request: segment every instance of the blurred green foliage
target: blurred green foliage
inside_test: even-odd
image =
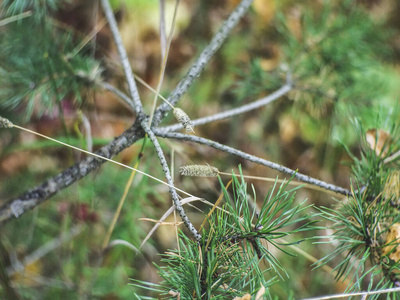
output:
[[[101,72],[100,63],[86,54],[89,47],[79,43],[71,30],[66,27],[62,29],[50,13],[55,7],[55,1],[32,1],[33,16],[19,20],[7,25],[5,29],[0,32],[0,79],[2,83],[0,91],[0,107],[9,110],[24,109],[24,116],[23,121],[27,122],[31,117],[33,113],[40,116],[45,112],[51,115],[57,107],[62,114],[61,104],[62,100],[70,99],[72,103],[78,107],[88,102],[88,97],[93,89],[93,82],[99,79]],[[32,7],[26,1],[3,1],[3,10],[16,14]],[[37,8],[42,14],[35,14]]]

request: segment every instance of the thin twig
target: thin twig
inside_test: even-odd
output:
[[[254,110],[271,103],[272,102],[291,91],[292,87],[291,83],[287,83],[279,89],[271,94],[267,96],[248,104],[232,109],[228,110],[209,116],[193,120],[192,121],[193,126],[201,125],[228,118]],[[184,127],[179,123],[173,125],[160,128],[160,130],[164,130],[169,132],[172,131],[176,131]]]
[[[159,0],[160,14],[160,24],[159,28],[160,34],[160,39],[161,57],[162,62],[165,56],[167,40],[166,38],[165,23],[165,0]]]
[[[135,107],[131,98],[121,91],[112,85],[108,83],[104,82],[97,82],[96,80],[95,84],[113,93],[119,97],[120,99],[124,100],[124,104],[125,102],[134,113],[135,111]]]
[[[114,38],[121,60],[130,92],[131,99],[133,103],[136,113],[139,118],[143,113],[143,109],[133,74],[125,48],[122,41],[114,15],[112,9],[108,0],[101,0],[101,1],[106,18],[108,20],[112,34]]]
[[[74,50],[74,51],[71,55],[71,57],[73,57],[77,55],[91,40],[96,38],[97,35],[100,31],[106,24],[107,22],[104,20],[100,21],[99,22],[95,27],[89,34],[84,36],[84,38],[78,45]],[[96,6],[96,16],[98,9],[96,4]]]
[[[139,254],[141,254],[140,250],[132,244],[124,240],[120,239],[114,239],[116,240],[112,240],[108,245],[106,250],[108,250],[117,245],[122,245],[130,249],[136,253]],[[148,263],[147,260],[146,261],[145,259],[146,263]]]
[[[80,115],[82,119],[82,124],[85,132],[86,146],[86,147],[89,152],[93,152],[93,142],[91,129],[91,125],[88,118],[86,116],[82,111],[79,111]]]
[[[141,117],[143,113],[143,109],[138,92],[132,70],[128,59],[127,54],[122,42],[115,18],[108,0],[101,0],[102,5],[107,19],[109,22],[111,31],[113,35],[120,55],[130,92],[138,117]],[[151,132],[150,127],[146,123],[146,119],[141,119],[141,125],[145,132],[147,134],[154,145],[168,183],[170,186],[170,191],[174,204],[184,223],[197,240],[201,240],[201,236],[194,227],[186,215],[184,210],[179,201],[178,195],[173,185],[172,180],[165,157],[155,135]]]
[[[32,15],[32,11],[26,11],[26,12],[9,17],[4,19],[0,20],[0,27],[16,21],[18,21],[25,18],[30,17]]]
[[[174,187],[173,189],[171,186],[174,186],[172,178],[165,157],[157,139],[157,138],[151,130],[147,122],[144,118],[141,123],[142,127],[145,131],[155,147],[158,156],[164,173],[168,183],[170,186],[170,193],[176,210],[179,214],[181,218],[185,225],[195,238],[198,241],[200,241],[202,237],[195,228],[187,216],[181,204],[176,191]]]
[[[107,231],[106,236],[103,241],[102,248],[102,250],[106,249],[108,245],[111,235],[114,229],[121,212],[123,206],[126,199],[133,180],[136,173],[136,171],[132,170],[130,177],[125,185],[124,192],[118,204],[117,208],[115,212],[112,220]],[[137,169],[139,161],[137,161],[135,165],[135,169]]]
[[[350,192],[346,189],[339,187],[297,172],[291,169],[264,159],[249,154],[236,149],[216,142],[211,140],[195,136],[178,133],[170,132],[170,133],[158,130],[154,130],[154,133],[158,136],[168,138],[173,138],[175,139],[189,141],[209,146],[227,153],[241,157],[249,161],[266,166],[270,168],[289,175],[293,176],[299,180],[303,182],[318,186],[324,189],[326,189],[342,195],[350,195]]]
[[[398,157],[400,156],[400,150],[399,150],[390,156],[384,159],[384,161],[383,161],[385,164],[390,162],[394,160]]]
[[[327,193],[333,195],[337,195],[337,193],[330,191],[332,190],[327,190],[315,185],[307,184],[303,182],[293,181],[288,181],[285,179],[281,179],[264,177],[256,176],[244,175],[232,173],[218,172],[218,174],[227,176],[231,176],[234,175],[238,177],[243,176],[243,178],[250,179],[265,181],[273,183],[277,182],[278,183],[287,183],[288,185],[299,186],[304,186],[304,188],[306,188],[318,191]]]
[[[11,267],[7,268],[7,272],[8,276],[12,276],[17,273],[21,273],[26,267],[26,266],[30,265],[43,258],[44,256],[58,248],[65,243],[71,240],[81,233],[84,228],[82,225],[77,225],[72,228],[65,234],[48,242],[24,258],[22,263],[18,261],[14,263]]]
[[[168,98],[168,102],[175,106],[182,96],[182,95],[186,93],[197,77],[199,77],[204,68],[229,35],[231,31],[236,25],[241,17],[245,14],[253,1],[254,0],[242,0],[229,17],[222,25],[209,44],[203,51],[198,58],[193,64],[186,75],[179,83]],[[163,102],[159,107],[154,115],[153,122],[153,126],[157,126],[168,112],[172,108]]]
[[[159,78],[156,93],[154,96],[152,107],[149,120],[149,124],[151,125],[154,114],[156,107],[157,100],[160,93],[161,88],[163,81],[165,73],[167,61],[171,44],[174,30],[177,13],[180,1],[181,0],[176,0],[175,8],[174,11],[173,18],[169,35],[167,45],[165,52],[163,56],[162,63],[159,74]],[[168,102],[167,102],[171,107],[172,108],[174,107]]]
[[[396,287],[398,288],[382,289],[384,290],[375,291],[361,292],[351,293],[337,294],[326,296],[308,298],[302,299],[305,300],[324,300],[338,298],[349,298],[355,296],[367,296],[381,294],[400,292],[400,287]]]

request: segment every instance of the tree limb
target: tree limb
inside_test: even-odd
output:
[[[158,156],[163,170],[165,174],[168,183],[173,187],[173,182],[169,168],[162,150],[156,137],[149,127],[147,119],[142,119],[142,126],[145,131],[155,147]],[[169,190],[176,210],[179,214],[181,218],[185,225],[196,239],[197,241],[201,241],[201,236],[195,228],[187,216],[184,209],[181,204],[177,193],[175,189],[170,187]]]
[[[299,180],[306,183],[312,184],[331,191],[344,195],[351,195],[350,191],[346,189],[339,187],[297,172],[289,168],[283,166],[255,156],[249,154],[236,149],[216,142],[211,140],[196,136],[179,133],[160,131],[162,130],[154,130],[155,135],[162,137],[188,141],[209,146],[227,153],[241,157],[247,160],[255,163],[260,164],[283,173],[293,176]]]
[[[292,85],[289,81],[279,89],[267,96],[253,102],[246,104],[245,105],[208,116],[193,120],[191,120],[192,125],[195,126],[202,125],[216,121],[232,117],[233,116],[245,113],[256,109],[266,105],[276,100],[287,93],[292,90]],[[183,128],[182,124],[178,123],[173,125],[160,128],[158,129],[167,132],[176,131]]]
[[[0,207],[0,225],[13,218],[17,218],[28,211],[34,208],[63,189],[71,185],[91,172],[99,168],[106,160],[90,156],[89,156],[57,175],[47,180],[40,185],[26,192],[17,198],[9,200],[9,201]],[[134,125],[108,144],[94,153],[107,158],[112,158],[120,152],[128,147],[144,136],[144,131],[140,128],[140,124],[137,120]]]

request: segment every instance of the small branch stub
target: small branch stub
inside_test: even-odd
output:
[[[186,165],[188,166],[184,166],[180,167],[180,174],[183,176],[204,177],[214,177],[218,176],[219,172],[220,171],[216,168],[208,165]]]
[[[194,132],[192,122],[188,115],[181,109],[179,108],[174,108],[173,111],[174,115],[178,122],[182,124],[186,130],[187,133]]]
[[[10,128],[14,127],[13,123],[7,119],[0,116],[0,128]]]

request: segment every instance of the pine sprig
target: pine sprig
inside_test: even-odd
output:
[[[208,217],[208,227],[203,229],[202,240],[198,243],[181,234],[180,245],[179,249],[168,253],[163,260],[165,265],[159,268],[159,274],[165,281],[153,291],[159,293],[160,289],[164,290],[163,295],[171,298],[171,292],[181,299],[224,299],[242,296],[246,293],[255,294],[262,287],[266,288],[265,297],[270,297],[268,287],[276,282],[276,278],[266,281],[264,274],[274,269],[277,274],[285,270],[277,257],[265,246],[265,242],[274,246],[286,253],[290,254],[285,248],[286,244],[276,241],[280,237],[293,235],[299,232],[313,229],[313,222],[302,212],[309,206],[294,205],[294,196],[297,189],[287,190],[287,183],[282,184],[276,192],[276,185],[272,188],[264,202],[259,213],[256,202],[251,201],[247,192],[247,186],[243,178],[233,177],[233,189],[231,194],[223,187],[225,201],[224,210],[217,210]],[[261,268],[259,264],[260,260],[265,260],[272,268]],[[152,289],[151,285],[135,283],[136,287],[144,287]]]
[[[46,22],[36,22],[34,18],[27,18],[8,25],[0,34],[0,79],[2,83],[0,90],[1,106],[12,111],[18,107],[24,107],[26,121],[34,112],[39,115],[45,112],[50,112],[64,100],[68,98],[78,106],[88,103],[88,96],[93,91],[94,81],[100,80],[101,71],[100,64],[92,58],[85,55],[86,49],[81,49],[74,40],[73,33],[55,26],[50,16],[43,15],[42,19],[46,18]]]
[[[386,162],[387,158],[392,156],[400,149],[400,133],[397,124],[397,120],[389,120],[389,123],[394,124],[390,126],[387,140],[381,141],[378,131],[375,133],[368,133],[361,122],[357,120],[352,121],[360,141],[360,157],[355,156],[346,145],[343,145],[352,160],[351,168],[352,174],[364,192],[365,189],[367,194],[367,199],[372,200],[377,197],[384,198],[393,198],[390,194],[396,193],[396,183],[391,179],[398,169],[399,161],[398,157]],[[366,138],[367,134],[370,134],[370,138],[374,141],[375,146],[368,144]],[[382,149],[377,149],[379,143]],[[396,203],[399,199],[393,199]],[[400,188],[400,182],[397,186]],[[387,185],[391,185],[390,189]]]
[[[388,287],[387,283],[395,284],[396,279],[393,272],[394,269],[398,270],[399,262],[393,262],[388,264],[382,249],[388,245],[385,241],[386,234],[389,227],[400,221],[400,217],[397,213],[393,213],[391,209],[391,205],[389,201],[380,201],[379,197],[372,201],[367,200],[367,191],[361,193],[359,189],[353,192],[353,197],[349,197],[346,201],[338,203],[338,207],[333,209],[324,207],[319,209],[321,212],[321,216],[332,224],[330,228],[333,230],[332,240],[338,244],[332,252],[320,260],[317,264],[320,266],[332,261],[336,262],[337,280],[348,279],[352,282],[347,291],[361,290],[363,286],[363,281],[366,276],[370,276],[370,288],[378,288]],[[377,286],[372,285],[376,280],[375,276],[381,277],[383,274],[384,280]],[[397,243],[395,245],[399,244],[399,240],[390,244]],[[327,241],[319,243],[331,243],[331,241]]]

